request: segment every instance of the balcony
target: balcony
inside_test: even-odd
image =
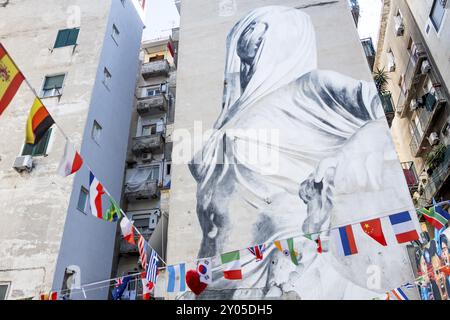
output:
[[[144,153],[158,152],[162,152],[162,148],[164,143],[164,138],[162,133],[155,134],[146,136],[134,137],[132,143],[132,151],[136,156],[140,156]]]
[[[417,173],[415,167],[414,162],[410,161],[412,162],[405,162],[401,163],[401,164],[406,181],[411,194],[413,194],[417,189],[419,181]]]
[[[128,201],[147,200],[151,199],[155,199],[159,197],[158,180],[152,180],[150,181],[146,181],[139,183],[131,183],[127,182],[125,185],[125,196]]]
[[[417,43],[411,50],[410,58],[405,72],[402,86],[405,93],[402,92],[399,97],[397,104],[397,110],[402,118],[406,116],[412,98],[416,91],[416,86],[425,78],[425,74],[422,74],[421,71],[422,62],[427,58],[427,54],[425,48],[422,43]]]
[[[135,232],[134,240],[135,240],[136,245],[132,245],[122,238],[121,237],[120,244],[120,254],[128,254],[135,255],[139,254],[139,253],[137,245],[139,239],[139,235]],[[144,231],[139,228],[138,229],[147,241],[150,237],[152,232],[148,230],[148,229]]]
[[[449,176],[450,158],[450,149],[447,145],[444,158],[442,162],[437,166],[429,176],[428,181],[424,189],[424,196],[428,203],[431,203],[432,198],[437,196],[441,189],[444,183],[448,180]]]
[[[389,91],[385,93],[379,95],[383,108],[385,114],[388,122],[389,127],[391,127],[393,119],[394,119],[395,115],[394,107],[393,106],[391,94]]]
[[[417,112],[417,115],[422,132],[421,134],[417,128],[414,129],[414,133],[410,144],[412,155],[416,157],[420,156],[426,150],[430,147],[430,145],[427,138],[435,129],[433,125],[438,118],[439,110],[446,104],[446,100],[440,87],[435,87],[434,93],[428,93],[421,98],[422,102]]]
[[[137,104],[137,112],[142,116],[148,116],[155,115],[161,113],[167,112],[168,108],[168,101],[164,94],[153,96],[139,98]]]
[[[142,66],[142,70],[141,72],[144,79],[147,80],[152,77],[164,76],[168,77],[170,70],[170,66],[167,60],[165,58],[164,60],[150,61],[152,62],[144,63]]]

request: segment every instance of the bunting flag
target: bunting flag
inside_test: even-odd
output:
[[[40,300],[58,300],[59,297],[58,292],[55,292],[53,291],[48,294],[46,293],[40,294]]]
[[[113,300],[120,300],[123,294],[126,289],[131,278],[130,276],[126,276],[118,279],[116,284],[115,287],[112,292],[112,296]]]
[[[264,244],[260,245],[259,245],[248,248],[249,252],[256,258],[256,263],[264,259],[263,255],[266,249],[266,245]]]
[[[416,230],[410,214],[408,211],[407,211],[396,214],[388,216],[398,243],[400,244],[420,239]]]
[[[409,300],[405,293],[404,292],[401,288],[398,288],[391,290],[392,295],[398,300]]]
[[[121,217],[121,210],[120,208],[114,200],[110,196],[110,206],[106,213],[106,220],[110,222],[114,222],[118,221]]]
[[[102,205],[102,195],[106,193],[105,192],[104,189],[102,185],[94,175],[91,171],[90,174],[89,197],[90,202],[90,206],[92,215],[100,219],[104,219]]]
[[[448,222],[450,217],[449,213],[439,206],[437,205],[432,207],[428,209],[424,208],[418,209],[418,213],[421,213],[424,219],[438,230],[442,229]]]
[[[167,267],[168,277],[168,281],[167,292],[182,292],[186,291],[186,271],[185,264],[183,263],[181,264]]]
[[[362,222],[361,225],[363,231],[373,239],[383,246],[387,246],[386,240],[382,229],[381,221],[378,217],[378,219],[375,219]]]
[[[26,126],[26,144],[36,145],[55,122],[50,115],[48,111],[42,103],[39,98],[35,98],[35,100],[30,110]]]
[[[141,274],[142,288],[143,286],[142,299],[145,300],[150,300],[151,296],[151,292],[153,288],[150,284],[149,286],[148,280],[146,278],[146,272],[142,272]]]
[[[240,251],[233,251],[235,252],[226,253],[221,255],[221,260],[222,264],[224,267],[224,278],[230,280],[238,280],[242,279],[242,274],[240,258]]]
[[[138,244],[138,248],[140,256],[141,264],[143,269],[147,269],[147,262],[148,258],[147,253],[147,243],[142,235],[139,236]]]
[[[133,222],[129,220],[126,216],[124,216],[121,221],[120,224],[121,230],[124,240],[125,240],[130,244],[132,245],[136,245],[135,241],[134,232]]]
[[[331,234],[334,240],[338,253],[342,256],[347,256],[352,255],[358,253],[355,238],[353,232],[352,225],[346,226],[331,230]]]
[[[292,262],[296,265],[298,265],[298,254],[295,250],[294,246],[294,242],[292,238],[285,240],[279,240],[274,242],[275,247],[285,255],[286,257],[290,257]]]
[[[174,44],[172,38],[170,38],[167,44],[167,49],[168,49],[170,53],[173,58],[175,57]]]
[[[0,42],[0,116],[8,106],[17,92],[25,78],[21,72],[18,69],[11,58],[7,53],[6,50]]]
[[[83,161],[80,155],[75,149],[72,143],[67,139],[63,157],[60,162],[58,169],[59,175],[66,177],[78,171],[82,167]]]
[[[304,236],[310,240],[315,242],[317,247],[317,252],[321,254],[322,253],[324,252],[323,245],[322,247],[322,242],[320,236],[320,234],[309,234]]]
[[[197,273],[199,274],[200,278],[200,282],[207,284],[211,284],[212,282],[212,259],[210,258],[204,258],[197,261]]]
[[[154,249],[151,249],[151,252],[149,262],[147,268],[146,275],[146,279],[148,283],[149,288],[152,289],[156,284],[157,277],[158,273],[158,263],[159,261],[157,253]]]

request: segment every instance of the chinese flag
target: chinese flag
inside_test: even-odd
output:
[[[383,246],[387,246],[387,245],[383,232],[381,224],[381,220],[379,218],[377,219],[369,220],[361,223],[361,226],[364,232],[372,238]]]

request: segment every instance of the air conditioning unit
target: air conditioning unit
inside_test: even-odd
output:
[[[14,162],[13,167],[19,173],[24,171],[31,172],[31,171],[33,167],[33,160],[31,156],[30,155],[26,155],[26,156],[17,156]]]
[[[410,103],[410,110],[412,111],[416,110],[419,106],[419,104],[417,100],[418,99],[412,99]]]
[[[404,32],[404,27],[403,18],[399,15],[394,17],[395,27],[396,36],[403,36]]]
[[[429,59],[428,61],[427,59],[423,61],[421,67],[421,73],[424,74],[428,73],[431,69],[431,65],[429,61]]]
[[[151,162],[153,158],[151,153],[143,153],[141,158],[143,162]]]
[[[440,141],[439,136],[437,132],[432,132],[428,138],[428,140],[431,146],[433,146],[439,143]]]

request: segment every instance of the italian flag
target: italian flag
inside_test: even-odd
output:
[[[293,239],[291,237],[290,239],[284,240],[275,241],[274,244],[277,249],[283,253],[286,257],[290,257],[292,262],[296,265],[298,265],[298,263],[297,259],[298,253],[295,251]]]
[[[240,259],[240,252],[238,251],[228,253],[224,254],[221,255],[221,259],[222,263],[224,266],[224,278],[230,280],[239,280],[243,278],[242,275]]]

